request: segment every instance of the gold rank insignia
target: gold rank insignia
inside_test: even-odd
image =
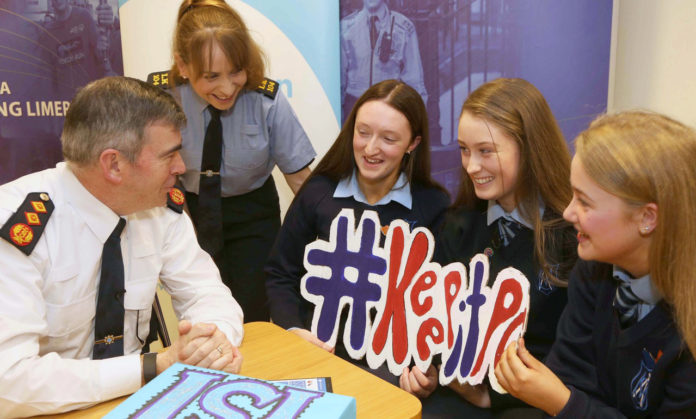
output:
[[[175,185],[175,186],[171,188],[168,194],[167,199],[167,206],[174,211],[178,213],[182,213],[183,211],[185,200],[184,190],[180,187]]]
[[[279,85],[276,81],[266,78],[265,78],[257,88],[257,92],[262,93],[268,97],[274,99],[277,93]]]
[[[40,225],[40,220],[37,213],[33,212],[25,212],[25,216],[28,224],[33,225]]]
[[[5,223],[0,229],[0,237],[6,240],[27,255],[30,255],[42,234],[49,219],[54,209],[54,205],[47,193],[29,193],[17,210]]]
[[[13,225],[10,229],[10,238],[16,245],[21,247],[29,245],[32,241],[34,236],[33,231],[28,225],[22,223],[18,223]]]
[[[44,203],[39,201],[31,201],[31,204],[33,208],[36,212],[42,213],[46,213],[46,209]]]

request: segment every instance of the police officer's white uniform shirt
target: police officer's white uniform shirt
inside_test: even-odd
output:
[[[276,164],[285,175],[299,171],[309,164],[316,155],[311,143],[283,92],[279,89],[274,100],[257,91],[241,90],[232,109],[221,113],[221,118],[223,137],[223,155],[221,167],[221,192],[223,197],[235,196],[250,192],[263,186]],[[187,125],[182,131],[182,147],[181,154],[188,170],[179,177],[186,191],[198,194],[200,179],[200,171],[205,131],[211,115],[205,110],[209,104],[194,92],[189,83],[176,87],[175,95],[178,99],[187,117]]]
[[[76,409],[135,392],[141,385],[140,344],[136,332],[143,341],[147,333],[158,278],[170,294],[177,316],[195,322],[214,322],[235,346],[241,343],[243,332],[242,311],[220,279],[218,271],[210,257],[198,247],[191,221],[186,214],[179,214],[165,207],[154,208],[127,216],[127,224],[121,238],[125,277],[124,356],[102,360],[91,360],[94,337],[94,322],[103,245],[117,223],[119,217],[87,191],[63,162],[57,167],[23,177],[0,187],[0,225],[4,224],[30,192],[47,192],[56,207],[32,253],[28,257],[4,239],[0,239],[0,401],[0,417],[27,416]]]

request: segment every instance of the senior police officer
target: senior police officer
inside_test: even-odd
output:
[[[341,20],[341,67],[343,86],[343,117],[348,115],[356,101],[368,87],[380,81],[388,79],[398,79],[412,86],[422,97],[427,104],[427,97],[417,35],[414,24],[403,14],[390,10],[384,0],[364,0],[362,9],[351,14]]]
[[[113,77],[94,81],[80,91],[68,110],[61,139],[65,162],[0,186],[0,303],[0,417],[18,417],[59,412],[80,408],[131,393],[176,361],[236,373],[241,366],[242,314],[240,308],[220,279],[219,272],[208,254],[199,248],[190,219],[182,210],[182,195],[173,185],[185,168],[179,153],[181,146],[180,130],[186,118],[174,100],[160,89],[134,79]],[[149,327],[151,310],[158,279],[171,296],[179,322],[180,339],[162,353],[140,355]]]

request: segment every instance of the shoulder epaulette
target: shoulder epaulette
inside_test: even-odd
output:
[[[256,91],[263,94],[272,99],[274,99],[277,93],[278,89],[278,82],[267,78],[265,78],[257,88]]]
[[[28,256],[30,255],[43,232],[48,221],[54,209],[54,205],[47,193],[43,192],[34,192],[28,194],[26,198],[16,211],[0,229],[0,236],[16,247]]]
[[[404,15],[396,11],[392,11],[392,17],[394,20],[396,26],[401,28],[407,32],[411,33],[415,31],[415,26],[411,20]]]
[[[184,189],[176,185],[170,189],[167,198],[167,207],[179,214],[183,212],[185,200]]]
[[[169,70],[164,71],[159,71],[148,74],[147,78],[147,82],[155,86],[159,86],[161,88],[166,90],[170,88],[169,79]]]

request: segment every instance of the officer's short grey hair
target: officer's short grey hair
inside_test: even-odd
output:
[[[154,123],[162,123],[170,125],[179,131],[186,123],[186,116],[173,97],[159,88],[139,80],[125,77],[107,77],[90,83],[79,91],[68,109],[61,138],[63,156],[66,161],[83,166],[96,163],[103,151],[110,148],[118,150],[131,162],[135,162],[145,143],[144,133],[146,128]]]

